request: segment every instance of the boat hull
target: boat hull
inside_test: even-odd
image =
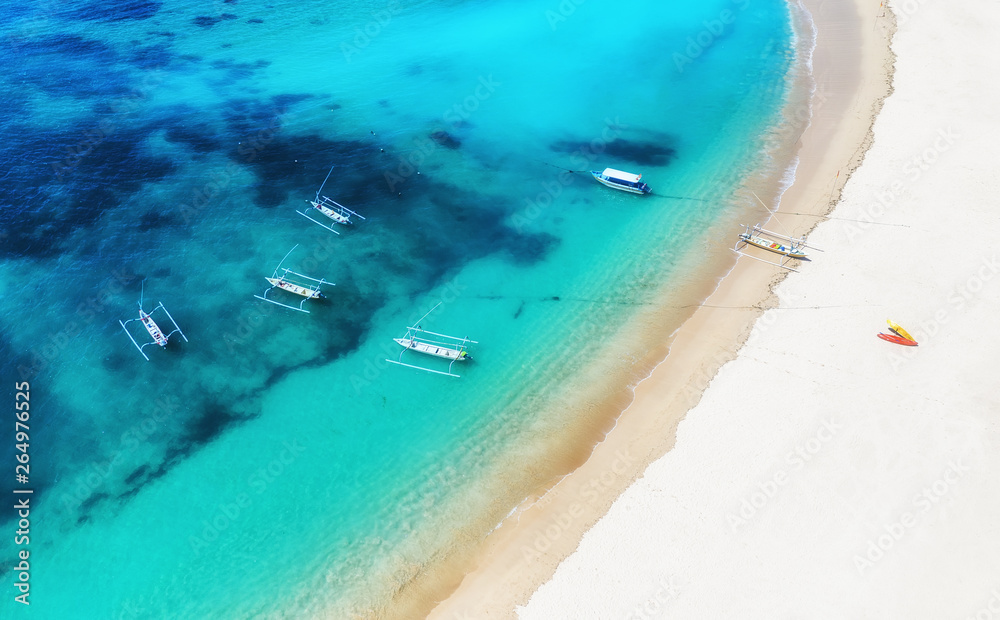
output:
[[[887,323],[890,329],[897,334],[903,338],[911,341],[916,342],[914,338],[903,328],[899,325],[891,320],[887,319]]]
[[[140,320],[156,344],[164,348],[167,344],[167,337],[162,332],[158,326],[148,314],[140,310]]]
[[[465,361],[468,357],[467,352],[445,347],[441,347],[416,340],[405,338],[394,338],[393,340],[405,349],[438,358],[456,361]]]
[[[801,259],[806,257],[805,253],[788,246],[756,236],[744,233],[739,237],[748,244],[758,248],[773,252],[790,258]]]
[[[321,297],[320,291],[308,288],[288,282],[279,278],[265,278],[273,286],[281,289],[307,298],[308,299],[313,299]]]
[[[901,336],[890,334],[879,333],[877,336],[882,339],[889,342],[906,346],[917,346],[918,343],[910,339],[904,338]]]
[[[310,202],[314,208],[333,221],[343,225],[350,225],[351,223],[350,219],[340,214],[320,203],[315,201],[310,201]]]
[[[591,171],[593,178],[602,184],[610,188],[630,193],[642,195],[652,192],[648,185],[641,183],[636,186],[616,183],[607,179],[599,172],[595,171]]]

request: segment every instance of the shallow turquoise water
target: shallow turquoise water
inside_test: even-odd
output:
[[[744,177],[769,164],[763,136],[779,119],[793,53],[784,2],[521,2],[134,3],[103,9],[95,2],[39,3],[4,9],[5,62],[18,69],[0,79],[12,112],[4,123],[3,249],[0,267],[0,337],[5,381],[30,380],[32,388],[32,614],[40,618],[293,617],[322,610],[339,618],[378,609],[394,591],[450,545],[457,530],[508,507],[494,503],[530,482],[534,442],[574,422],[575,413],[555,406],[559,388],[664,286],[684,284],[713,223],[733,213],[732,191]],[[422,326],[479,341],[459,380],[390,366],[383,359],[399,354],[392,339],[439,302]],[[280,257],[298,243],[285,266],[337,283],[307,315],[255,301]],[[134,316],[142,279],[147,307],[162,300],[189,338],[140,358],[117,322]],[[368,218],[337,237],[295,214],[315,192],[331,165],[337,166],[323,191]],[[607,166],[641,172],[656,194],[642,198],[605,189],[577,171]],[[13,558],[17,548],[6,541],[2,558]],[[7,597],[1,609],[25,612]],[[12,440],[3,447],[13,472]]]

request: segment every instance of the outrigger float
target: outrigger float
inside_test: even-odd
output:
[[[641,182],[641,174],[636,174],[608,168],[602,171],[591,171],[592,176],[599,182],[608,187],[619,190],[637,194],[648,194],[653,190],[645,183]]]
[[[305,201],[311,204],[314,209],[335,223],[346,226],[352,224],[351,216],[355,216],[362,220],[366,218],[327,197],[321,195],[322,190],[333,171],[334,167],[331,167],[326,178],[321,186],[317,191],[315,199]],[[316,219],[311,215],[309,211],[298,211],[296,212],[314,223],[336,234],[340,234],[334,227]]]
[[[282,307],[306,313],[310,312],[302,307],[307,300],[325,298],[320,289],[323,284],[333,284],[322,279],[318,279],[295,272],[287,268],[280,267],[284,261],[298,246],[297,244],[288,252],[275,269],[271,277],[264,278],[272,285],[261,295],[255,295],[254,297]],[[304,297],[298,306],[289,305],[267,298],[267,293],[276,288]],[[290,274],[301,281],[296,281],[289,279]],[[301,279],[312,283],[302,282]],[[279,277],[278,271],[282,272]]]
[[[121,326],[140,353],[148,361],[150,360],[143,350],[145,346],[155,344],[165,348],[171,336],[178,332],[187,343],[188,340],[170,314],[161,302],[148,313],[143,310],[142,304],[144,293],[144,280],[143,282],[139,303],[139,318],[124,321],[118,320]],[[153,342],[148,342],[140,346],[125,325],[134,321],[140,321],[153,339]],[[167,317],[174,326],[174,330],[165,335],[151,316],[158,310],[163,310]]]
[[[455,377],[461,377],[451,371],[454,363],[473,359],[467,352],[468,344],[479,344],[476,341],[433,332],[422,329],[419,323],[438,307],[440,302],[418,320],[415,326],[408,327],[404,337],[392,339],[403,348],[396,360],[386,359],[387,362],[432,373]],[[449,360],[447,372],[413,364],[409,364],[402,361],[403,356],[407,351],[411,351],[443,359]]]

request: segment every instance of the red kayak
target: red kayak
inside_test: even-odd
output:
[[[917,346],[918,342],[897,335],[891,334],[880,333],[876,335],[882,339],[891,342],[902,345],[909,346]]]

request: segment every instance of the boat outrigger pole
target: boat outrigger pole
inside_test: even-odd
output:
[[[421,328],[419,323],[439,306],[439,302],[417,321],[416,325],[408,327],[405,335],[401,338],[392,339],[403,348],[396,360],[386,359],[386,362],[431,373],[454,377],[460,377],[451,371],[455,362],[462,361],[467,361],[472,359],[467,350],[469,344],[479,344],[467,337],[461,338],[429,331]],[[418,365],[402,362],[402,355],[408,351],[412,351],[450,361],[446,372]],[[425,337],[425,335],[434,337],[442,340],[436,340]]]

